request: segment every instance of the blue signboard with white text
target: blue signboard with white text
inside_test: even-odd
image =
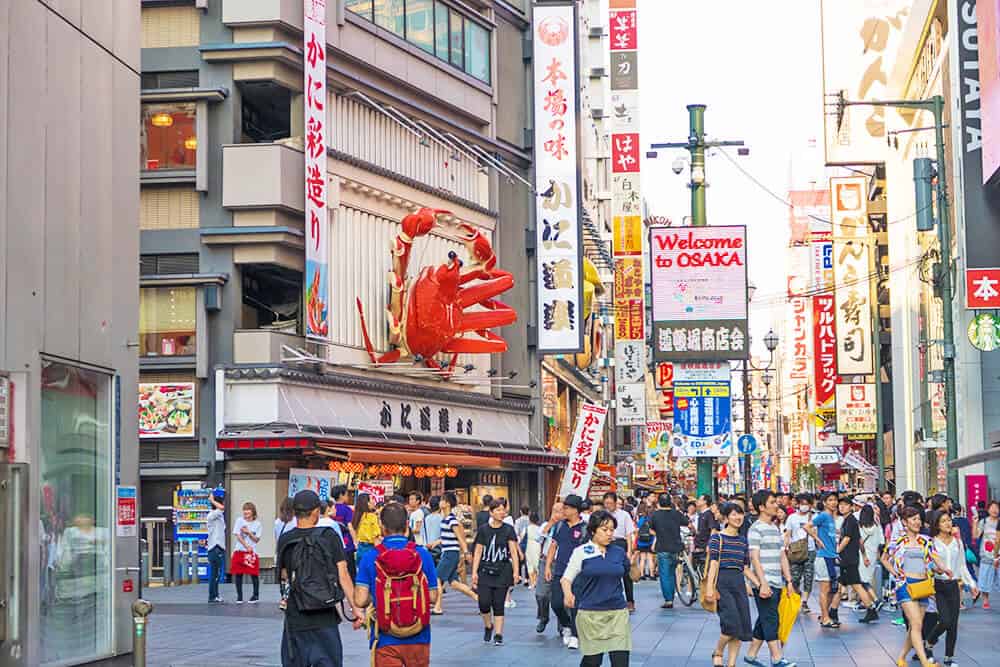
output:
[[[682,450],[679,455],[694,457],[729,457],[732,452],[731,394],[729,381],[679,382],[675,380],[673,405],[674,417],[673,446]]]

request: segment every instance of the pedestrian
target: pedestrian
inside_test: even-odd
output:
[[[477,531],[473,561],[472,583],[477,593],[479,608],[484,624],[484,642],[492,642],[497,646],[503,645],[503,633],[506,595],[509,589],[520,581],[519,556],[515,529],[503,521],[507,515],[507,506],[503,499],[494,499],[490,506],[490,520]]]
[[[616,493],[609,491],[604,494],[603,499],[604,509],[615,518],[614,544],[625,550],[631,564],[633,557],[634,540],[636,529],[634,520],[630,514],[620,507],[621,501]],[[634,585],[627,572],[623,577],[623,584],[629,613],[635,613]]]
[[[651,528],[651,514],[644,504],[639,506],[638,513],[635,547],[638,554],[640,570],[640,580],[652,579],[655,567],[654,562],[653,546],[654,540]]]
[[[356,557],[357,541],[353,523],[354,510],[348,503],[348,494],[346,485],[336,485],[331,490],[331,499],[334,503],[332,517],[344,545],[344,550],[347,557],[348,569],[353,581],[357,577],[357,561]]]
[[[224,603],[219,594],[219,583],[224,574],[226,546],[226,523],[224,514],[226,493],[222,487],[216,487],[211,493],[209,500],[212,508],[206,515],[206,549],[209,566],[209,603]]]
[[[807,524],[802,527],[815,541],[817,548],[817,556],[815,566],[815,581],[819,583],[820,627],[836,629],[840,627],[838,610],[841,598],[839,590],[840,575],[838,561],[838,550],[836,518],[840,501],[836,492],[826,492],[820,496],[821,511],[812,518],[811,524]]]
[[[326,500],[321,498],[320,512],[320,516],[316,526],[317,529],[326,528],[330,528],[344,541],[343,535],[342,528],[335,519],[335,510],[334,505]]]
[[[411,491],[407,497],[407,506],[409,535],[416,544],[422,546],[426,545],[426,540],[423,530],[423,524],[425,513],[422,506],[423,497],[421,493],[417,491]]]
[[[407,518],[407,508],[397,503],[388,503],[379,515],[383,540],[375,549],[367,551],[359,563],[354,602],[360,608],[372,607],[369,613],[373,667],[428,667],[430,663],[430,646],[431,640],[430,611],[439,594],[436,570],[430,553],[424,546],[416,544],[406,536],[412,525]]]
[[[552,507],[548,520],[540,526],[538,541],[540,547],[539,564],[540,575],[537,580],[535,592],[537,611],[537,618],[536,633],[543,634],[549,621],[551,601],[551,582],[545,576],[544,566],[556,526],[563,518],[563,506],[561,501],[557,500]]]
[[[875,607],[875,599],[871,591],[865,588],[860,574],[861,552],[861,533],[859,523],[853,512],[854,506],[853,500],[846,496],[841,496],[838,500],[840,514],[843,519],[838,548],[840,555],[841,571],[840,584],[854,591],[866,611],[865,615],[860,619],[860,623],[870,623],[878,620],[878,613]]]
[[[525,534],[525,551],[526,569],[529,581],[529,589],[535,590],[538,582],[538,575],[541,552],[541,545],[539,541],[540,533],[540,518],[537,512],[530,510],[529,517],[529,522]]]
[[[436,567],[440,561],[441,553],[441,523],[443,518],[440,513],[440,495],[432,495],[428,501],[428,512],[426,512],[423,521],[423,530],[426,541],[425,545],[431,555]]]
[[[280,578],[288,587],[281,647],[282,667],[343,667],[343,651],[338,626],[341,620],[337,607],[345,599],[352,605],[355,618],[354,629],[360,628],[364,610],[354,603],[355,596],[341,540],[332,529],[315,530],[320,517],[320,499],[313,490],[302,490],[292,498],[297,527],[282,536],[277,545],[276,568]]]
[[[260,541],[262,533],[261,523],[258,519],[256,506],[251,502],[245,502],[242,507],[242,516],[238,517],[234,523],[232,534],[239,546],[234,548],[231,559],[230,571],[234,575],[237,597],[236,604],[243,604],[243,586],[244,576],[251,576],[253,594],[248,602],[255,605],[259,600],[260,585],[259,572],[260,561],[256,551],[256,545]]]
[[[493,500],[493,496],[490,494],[486,494],[481,498],[482,508],[475,513],[475,519],[474,530],[478,531],[479,527],[488,523],[490,516],[489,508]]]
[[[355,500],[354,514],[351,522],[357,542],[356,558],[359,563],[367,551],[373,549],[381,537],[381,531],[378,518],[376,513],[370,504],[371,496],[366,493],[357,493]]]
[[[295,519],[293,510],[291,497],[286,496],[280,503],[278,513],[274,525],[274,539],[276,544],[282,535],[295,527]]]
[[[964,582],[974,594],[978,592],[976,583],[966,565],[965,545],[961,538],[954,535],[952,518],[947,510],[940,510],[932,515],[929,522],[935,551],[940,558],[945,570],[951,571],[951,577],[939,572],[935,574],[934,597],[937,609],[938,617],[936,624],[930,628],[926,638],[927,642],[928,658],[932,657],[931,651],[941,636],[947,633],[945,650],[944,665],[949,666],[954,664],[954,660],[961,600],[961,587]]]
[[[929,579],[932,567],[952,578],[953,573],[944,566],[935,550],[933,540],[920,533],[923,526],[921,511],[915,506],[906,506],[899,515],[904,528],[902,535],[890,545],[883,554],[882,561],[893,576],[896,586],[896,599],[902,610],[908,632],[897,661],[898,667],[907,667],[906,659],[910,649],[914,649],[922,667],[930,667],[934,665],[926,654],[923,639],[924,608],[933,592],[933,585],[929,591],[920,589],[922,584]]]
[[[565,571],[573,551],[577,547],[587,542],[590,538],[587,525],[581,518],[581,513],[584,503],[580,495],[570,494],[563,501],[563,519],[556,525],[547,555],[545,579],[551,583],[551,605],[557,617],[565,646],[570,649],[579,649],[579,642],[575,622],[576,610],[565,605],[563,589],[559,582]]]
[[[690,524],[687,515],[673,508],[672,500],[669,494],[662,494],[659,498],[659,509],[654,512],[651,518],[651,531],[655,540],[655,548],[659,573],[659,580],[663,602],[660,608],[672,610],[676,587],[676,575],[678,556],[685,550],[681,535],[681,527]]]
[[[979,551],[979,589],[982,593],[983,605],[984,610],[990,610],[990,593],[1000,593],[1000,558],[997,558],[998,538],[998,530],[1000,530],[1000,502],[992,500],[987,504],[986,515],[976,522],[973,536],[980,542]]]
[[[861,561],[859,565],[859,574],[862,584],[870,590],[876,602],[876,609],[880,608],[883,593],[882,588],[882,568],[879,561],[882,549],[885,543],[884,534],[876,519],[875,509],[870,502],[862,507],[860,513],[858,521],[861,541]]]
[[[720,637],[712,655],[713,667],[723,667],[724,650],[728,647],[727,667],[736,667],[742,642],[753,640],[746,581],[759,588],[761,583],[749,566],[749,552],[747,539],[740,534],[745,517],[743,509],[735,502],[726,502],[718,508],[723,521],[723,529],[710,538],[707,553],[710,565],[706,583],[706,600],[717,601],[720,626]]]
[[[527,532],[530,521],[531,508],[527,505],[520,506],[520,515],[514,522],[515,532],[517,536],[519,551],[521,557],[522,579],[525,587],[530,587],[529,577],[527,571],[526,555],[527,541]]]
[[[439,504],[439,512],[442,516],[441,523],[441,537],[440,544],[442,552],[437,568],[438,581],[442,592],[449,585],[473,600],[478,601],[476,593],[458,578],[458,570],[459,562],[468,558],[468,548],[464,529],[461,523],[454,513],[458,501],[454,493],[447,492],[441,496]],[[438,595],[432,614],[437,615],[443,615],[443,595]]]
[[[708,494],[701,494],[696,500],[698,512],[698,521],[695,529],[692,560],[695,571],[699,573],[703,572],[708,541],[713,533],[719,530],[719,523],[715,513],[715,505]]]
[[[623,576],[630,576],[630,561],[627,553],[614,537],[617,526],[615,516],[606,510],[597,510],[592,514],[588,523],[588,532],[591,536],[590,541],[574,549],[560,582],[566,606],[576,610],[576,621],[582,658],[580,667],[601,667],[605,653],[609,656],[611,667],[627,667],[632,646],[629,613],[624,592]]]
[[[766,667],[756,658],[765,641],[769,649],[772,667],[796,667],[796,663],[785,659],[778,633],[779,627],[779,607],[783,589],[787,586],[789,596],[793,593],[789,563],[785,552],[783,534],[777,523],[777,515],[782,511],[773,492],[765,489],[755,492],[752,501],[759,518],[748,531],[748,544],[751,568],[760,584],[753,592],[758,613],[752,635],[753,639],[743,662],[756,667]]]
[[[593,504],[591,500],[587,497],[583,497],[580,515],[580,518],[585,522],[589,521],[589,518],[592,510]]]

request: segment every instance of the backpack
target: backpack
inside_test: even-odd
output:
[[[291,540],[284,548],[285,552],[291,551],[285,567],[289,573],[289,595],[292,599],[297,610],[301,612],[316,612],[334,609],[345,597],[344,592],[339,582],[339,573],[332,554],[327,547],[319,538],[327,530],[335,534],[334,529],[326,528],[322,530],[309,530],[302,536]]]
[[[648,517],[642,517],[640,520],[638,530],[638,541],[644,543],[648,543],[652,541],[651,525]]]
[[[410,541],[403,549],[388,549],[382,544],[377,546],[375,589],[371,591],[374,601],[378,632],[402,639],[416,636],[430,625],[430,606],[428,581],[423,569],[422,561],[414,543]]]

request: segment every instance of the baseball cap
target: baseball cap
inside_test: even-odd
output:
[[[312,490],[301,490],[293,498],[293,510],[296,512],[310,512],[320,507],[321,504],[319,496]]]
[[[226,496],[226,492],[223,487],[219,486],[212,490],[212,497],[220,501],[224,500]]]
[[[578,510],[583,509],[584,505],[583,498],[578,495],[574,494],[569,494],[563,501],[563,505],[574,508]]]

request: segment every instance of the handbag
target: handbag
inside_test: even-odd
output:
[[[970,547],[966,547],[965,552],[965,559],[968,564],[975,564],[977,561],[977,557],[975,553]]]
[[[800,563],[806,561],[808,557],[808,537],[790,542],[787,551],[787,556],[790,563]]]
[[[706,597],[707,586],[703,585],[707,582],[711,559],[707,557],[702,574],[702,585],[699,589],[699,603],[704,610],[713,613],[717,613],[717,600],[708,600]],[[721,568],[721,555],[723,547],[723,535],[719,532],[719,560]]]
[[[501,576],[504,571],[503,563],[493,563],[481,562],[478,571],[480,575],[484,575],[495,578]]]
[[[934,580],[929,577],[917,582],[906,584],[907,591],[912,601],[921,600],[933,596],[935,592]]]

